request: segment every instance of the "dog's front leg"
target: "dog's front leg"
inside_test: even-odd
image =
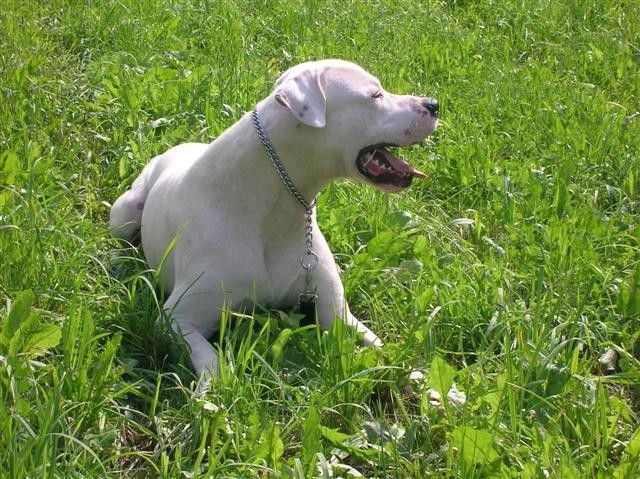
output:
[[[356,331],[363,335],[362,344],[366,346],[373,346],[378,348],[382,347],[383,343],[378,336],[360,321],[350,312],[346,303],[345,302],[345,307],[347,311],[347,316],[345,320],[346,324],[356,329]]]
[[[343,288],[341,282],[325,281],[319,274],[317,291],[318,297],[317,311],[320,324],[323,329],[330,329],[335,318],[341,319],[347,325],[353,328],[362,335],[362,345],[369,346],[381,347],[383,343],[378,336],[352,314],[344,297]]]
[[[217,353],[211,344],[203,334],[195,327],[187,321],[174,319],[172,325],[182,335],[189,348],[190,358],[197,377],[203,379],[215,378],[218,374],[219,370],[219,359]]]
[[[350,311],[344,295],[344,289],[332,254],[323,236],[316,230],[314,234],[314,245],[319,258],[318,267],[312,271],[313,282],[316,284],[318,297],[317,312],[320,324],[323,329],[330,329],[335,318],[339,318],[363,336],[362,343],[367,346],[381,347],[383,343],[378,336],[354,316]]]
[[[187,344],[192,364],[198,378],[206,380],[217,376],[219,371],[219,360],[217,352],[208,340],[211,335],[217,328],[220,316],[216,317],[216,309],[211,305],[216,304],[214,295],[210,292],[191,290],[185,293],[182,288],[176,287],[165,303],[164,308],[170,316],[172,321],[172,326],[184,339]]]

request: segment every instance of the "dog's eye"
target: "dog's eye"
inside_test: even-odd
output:
[[[375,99],[379,99],[383,97],[383,93],[380,91],[378,91],[372,95],[371,94],[371,98]]]

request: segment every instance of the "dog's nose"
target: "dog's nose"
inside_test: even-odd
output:
[[[422,106],[434,116],[437,116],[438,114],[439,109],[439,105],[437,100],[433,98],[427,98],[422,101]]]

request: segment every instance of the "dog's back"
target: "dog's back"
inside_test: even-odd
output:
[[[163,154],[155,157],[146,165],[141,173],[133,183],[131,188],[121,195],[113,204],[110,214],[110,232],[113,237],[127,241],[133,240],[140,230],[142,216],[147,197],[153,186],[165,170],[169,167],[188,167],[190,162],[185,163],[183,158],[198,159],[209,145],[202,143],[185,143],[172,148]],[[177,165],[176,161],[183,161]]]

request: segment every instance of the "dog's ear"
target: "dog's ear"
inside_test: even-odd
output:
[[[324,91],[324,78],[323,72],[316,69],[304,70],[280,79],[276,84],[275,99],[282,105],[288,108],[299,121],[307,125],[317,128],[323,128],[326,123],[326,99]]]

